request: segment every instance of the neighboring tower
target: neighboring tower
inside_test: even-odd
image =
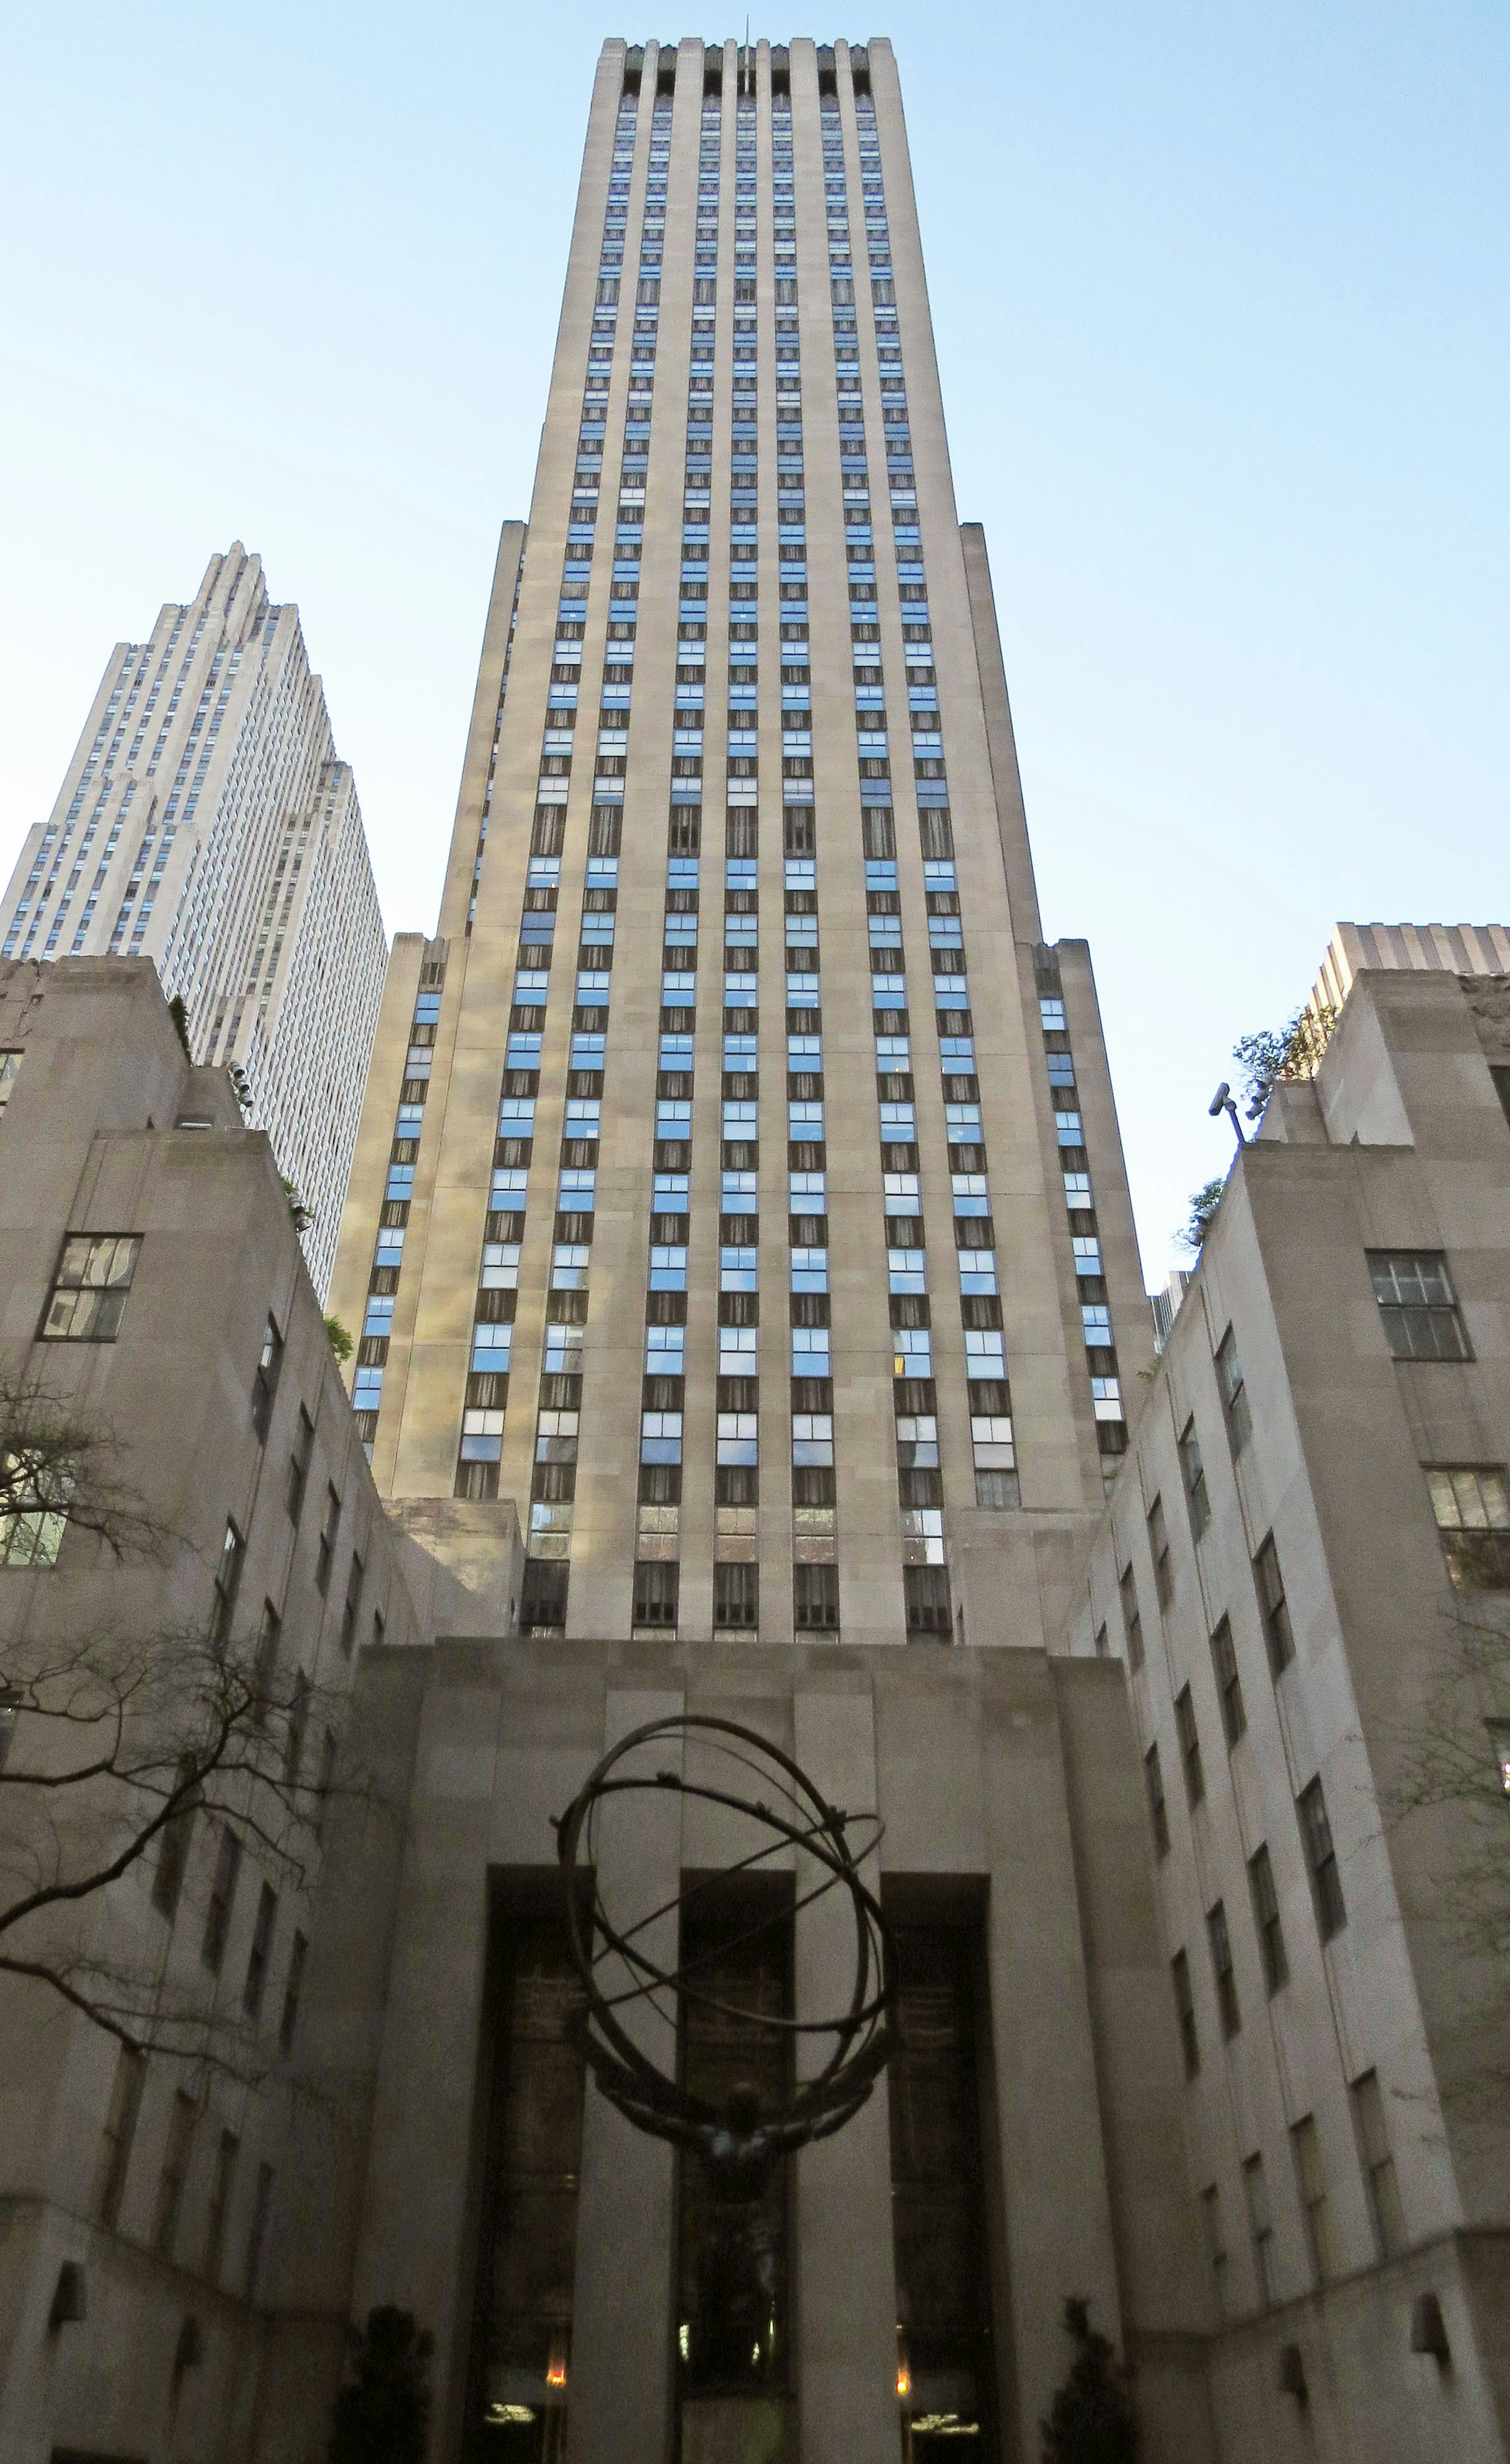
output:
[[[336,1307],[364,1332],[355,1375],[383,1494],[514,1496],[530,1524],[525,1623],[572,1635],[1041,1643],[1054,1629],[1127,1431],[1124,1397],[1149,1352],[1149,1319],[1085,945],[1043,947],[982,534],[956,517],[898,82],[889,46],[703,47],[602,51],[530,523],[504,530],[437,941],[395,960],[337,1276]]]
[[[115,955],[151,957],[168,995],[182,995],[195,1061],[230,1066],[253,1125],[268,1129],[280,1165],[314,1218],[303,1239],[312,1278],[322,1298],[328,1288],[383,980],[385,939],[352,772],[337,759],[320,680],[310,671],[296,607],[270,604],[259,560],[237,543],[212,559],[192,603],[164,605],[146,643],[116,646],[51,819],[30,832],[0,907],[0,957],[29,958]]]

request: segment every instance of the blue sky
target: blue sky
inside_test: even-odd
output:
[[[1230,1139],[1204,1109],[1236,1034],[1282,1019],[1305,994],[1334,920],[1506,920],[1510,385],[1510,11],[1487,5],[1041,5],[974,11],[931,0],[878,21],[794,31],[891,34],[902,69],[960,511],[987,525],[1047,932],[1092,942],[1149,1281],[1171,1265],[1187,1192],[1225,1163]],[[433,922],[498,522],[528,508],[592,70],[604,33],[678,35],[686,24],[615,25],[567,0],[552,9],[270,0],[254,11],[83,5],[13,14],[0,45],[0,866],[52,802],[110,645],[195,586],[209,553],[238,536],[263,553],[275,596],[298,601],[343,755],[355,765],[390,930]]]

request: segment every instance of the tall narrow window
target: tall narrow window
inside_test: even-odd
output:
[[[1171,1975],[1183,2061],[1187,2079],[1193,2079],[1200,2068],[1199,2045],[1188,1953],[1182,1948],[1171,1959]]]
[[[1150,1814],[1157,1856],[1161,1859],[1168,1854],[1171,1844],[1167,1807],[1161,1771],[1158,1746],[1155,1742],[1145,1756],[1145,1769]]]
[[[289,2059],[294,2044],[308,1948],[307,1937],[300,1931],[295,1932],[286,1982],[279,2030],[279,2051],[282,2058]]]
[[[340,1499],[334,1485],[327,1487],[326,1503],[318,1541],[316,1569],[316,1581],[322,1594],[328,1589],[340,1514]]]
[[[1215,1354],[1216,1374],[1232,1452],[1235,1458],[1243,1452],[1251,1437],[1252,1423],[1242,1363],[1237,1352],[1233,1329],[1228,1327]]]
[[[172,2257],[182,2206],[184,2186],[199,2110],[192,2096],[181,2089],[174,2093],[158,2188],[153,2227],[153,2247],[162,2256]]]
[[[307,1409],[301,1404],[298,1411],[295,1441],[291,1455],[286,1486],[286,1505],[291,1519],[297,1523],[301,1512],[314,1441],[314,1425]]]
[[[1168,1608],[1172,1602],[1174,1588],[1173,1566],[1161,1498],[1156,1496],[1149,1511],[1148,1524],[1149,1545],[1153,1562],[1156,1595],[1162,1608]]]
[[[1291,2128],[1291,2143],[1314,2282],[1320,2285],[1337,2274],[1337,2260],[1326,2178],[1315,2117],[1307,2115]]]
[[[491,2103],[467,2409],[470,2436],[493,2441],[498,2433],[487,2427],[514,2407],[537,2425],[535,2445],[517,2444],[520,2456],[564,2459],[584,2100],[584,2065],[577,2035],[585,2003],[559,1917],[503,1925],[494,1936],[489,1993],[492,2037]]]
[[[146,2060],[143,2054],[122,2047],[118,2057],[109,2109],[103,2130],[96,2186],[95,2210],[101,2223],[109,2230],[117,2228],[145,2079]]]
[[[1219,2013],[1224,2037],[1230,2040],[1240,2032],[1241,2018],[1230,1938],[1223,1903],[1218,1900],[1208,1913],[1207,1925]]]
[[[1370,2069],[1352,2083],[1351,2096],[1357,2136],[1377,2245],[1382,2256],[1390,2256],[1406,2247],[1407,2234],[1389,2136],[1382,2092],[1376,2071]]]
[[[253,1377],[252,1406],[253,1425],[260,1440],[266,1441],[282,1361],[284,1340],[271,1312],[267,1320],[261,1351]]]
[[[1216,2314],[1218,2319],[1226,2318],[1229,2265],[1222,2222],[1217,2186],[1212,2184],[1202,2191],[1200,2201],[1203,2233],[1215,2294]]]
[[[259,2166],[247,2244],[243,2284],[244,2298],[250,2304],[255,2300],[271,2207],[274,2175],[271,2163],[263,2162]]]
[[[254,2021],[259,2017],[264,1994],[277,1904],[276,1893],[265,1881],[261,1886],[243,1991],[243,2008],[248,2017]]]
[[[1255,1579],[1273,1672],[1277,1677],[1294,1657],[1295,1649],[1292,1627],[1273,1533],[1263,1540],[1254,1561]]]
[[[1119,1592],[1126,1636],[1129,1669],[1135,1674],[1144,1666],[1145,1655],[1140,1614],[1133,1570],[1129,1562],[1119,1578]]]
[[[218,2284],[223,2261],[228,2219],[239,2145],[238,2136],[229,2130],[222,2130],[219,2137],[208,2205],[202,2273],[211,2285]]]
[[[223,1964],[242,1854],[240,1841],[228,1826],[221,1829],[201,1954],[203,1965],[217,1975]]]
[[[1302,1792],[1298,1801],[1298,1812],[1312,1884],[1319,1928],[1324,1942],[1331,1940],[1346,1925],[1346,1909],[1337,1860],[1320,1774]]]
[[[1204,1798],[1204,1774],[1199,1738],[1190,1687],[1188,1683],[1175,1699],[1174,1707],[1188,1801],[1193,1810]]]
[[[1256,1926],[1258,1934],[1267,1989],[1271,1996],[1288,1982],[1288,1969],[1278,1896],[1267,1845],[1261,1843],[1249,1862],[1249,1874]]]
[[[1226,1741],[1230,1751],[1236,1744],[1246,1729],[1246,1715],[1230,1620],[1224,1615],[1211,1637],[1211,1646]]]
[[[193,1784],[196,1766],[192,1755],[180,1755],[176,1771],[176,1791],[180,1804],[161,1832],[151,1895],[153,1906],[170,1922],[176,1913],[187,1861],[197,1798]]]
[[[1180,1464],[1193,1536],[1199,1540],[1211,1521],[1210,1502],[1193,1415],[1188,1421],[1179,1441]]]
[[[1271,2307],[1275,2299],[1272,2216],[1261,2154],[1257,2152],[1244,2162],[1242,2169],[1244,2191],[1259,2301],[1265,2309]]]
[[[899,2044],[888,2073],[897,2314],[903,2324],[897,2384],[913,2453],[946,2453],[944,2437],[970,2437],[981,2464],[996,2451],[989,2257],[982,2187],[985,2178],[976,2059],[977,2018],[970,1936],[963,1927],[898,1928],[900,1989],[897,2021]]]
[[[350,1657],[353,1647],[362,1588],[364,1570],[362,1558],[354,1550],[349,1570],[340,1633],[340,1645],[343,1655]]]
[[[221,1640],[229,1631],[233,1615],[245,1554],[245,1541],[235,1523],[228,1519],[215,1575],[209,1632],[211,1641]]]

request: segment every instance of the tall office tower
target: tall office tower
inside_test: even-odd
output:
[[[149,957],[168,996],[182,996],[195,1062],[231,1066],[252,1124],[269,1131],[282,1173],[295,1183],[312,1220],[302,1238],[312,1278],[322,1298],[329,1284],[383,981],[385,940],[352,771],[337,759],[320,679],[309,668],[296,606],[270,603],[259,559],[238,543],[211,560],[193,601],[164,605],[147,642],[116,645],[51,818],[29,833],[0,907],[0,957]]]
[[[1040,1643],[1053,1628],[1126,1436],[1125,1399],[1149,1324],[1086,949],[1043,946],[983,537],[956,517],[898,81],[888,46],[604,47],[596,85],[531,520],[503,532],[438,938],[395,962],[337,1276],[337,1308],[364,1326],[356,1385],[383,1494],[514,1496],[529,1518],[524,1623],[572,1635]]]

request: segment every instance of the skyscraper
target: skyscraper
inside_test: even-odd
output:
[[[364,1327],[357,1381],[383,1493],[515,1496],[530,1523],[525,1623],[570,1633],[1039,1642],[1050,1629],[1126,1432],[1126,1382],[1145,1357],[1148,1318],[1088,958],[1083,943],[1043,946],[984,543],[955,510],[897,76],[888,47],[705,48],[604,47],[596,85],[531,520],[503,532],[437,940],[395,965],[343,1240],[336,1306]]]
[[[352,772],[337,757],[320,680],[310,671],[296,606],[270,603],[259,559],[237,544],[211,559],[194,600],[164,606],[146,643],[116,645],[51,818],[30,831],[0,907],[0,957],[41,959],[101,955],[151,957],[169,996],[182,996],[195,1061],[232,1066],[252,1123],[269,1131],[279,1164],[312,1215],[303,1244],[317,1291],[328,1287],[383,979],[385,940]]]

